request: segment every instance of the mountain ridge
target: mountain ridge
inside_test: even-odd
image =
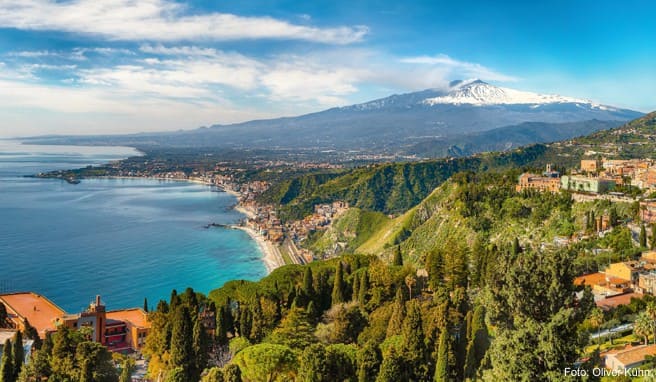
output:
[[[539,95],[496,87],[479,80],[455,82],[450,89],[430,89],[391,96],[359,104],[341,107],[293,117],[251,121],[226,125],[214,125],[193,130],[164,133],[149,133],[113,136],[82,136],[31,139],[32,142],[62,144],[98,144],[131,146],[188,147],[228,147],[238,149],[246,148],[335,150],[393,154],[418,154],[411,149],[417,144],[433,139],[454,138],[529,122],[552,124],[558,138],[578,136],[559,124],[585,122],[599,125],[596,129],[608,128],[607,121],[624,122],[638,117],[643,114],[632,110],[599,105],[585,101],[567,97]],[[541,141],[538,137],[524,138],[519,142],[510,142],[510,147]],[[517,94],[542,103],[499,103],[518,100]],[[479,104],[461,102],[471,98]],[[452,103],[441,102],[455,97]]]

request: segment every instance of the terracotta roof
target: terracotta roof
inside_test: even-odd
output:
[[[623,279],[606,275],[605,273],[598,272],[594,273],[577,277],[573,280],[575,285],[583,285],[583,284],[591,286],[596,285],[605,285],[609,283],[613,285],[630,283],[630,281]]]
[[[633,365],[634,364],[643,361],[647,355],[656,355],[656,344],[649,345],[637,346],[622,350],[616,353],[607,354],[610,356],[613,356],[621,363],[625,366]]]
[[[117,320],[122,321],[126,321],[130,323],[134,326],[142,328],[150,328],[150,324],[147,319],[147,313],[139,308],[132,308],[130,309],[116,310],[112,311],[108,311],[106,315],[107,319]]]
[[[17,321],[22,324],[23,319],[28,319],[29,323],[37,330],[40,336],[44,336],[46,332],[56,330],[55,322],[59,318],[63,317],[65,314],[64,310],[59,307],[45,297],[31,292],[16,293],[0,295],[0,299],[7,307],[10,314],[15,322]]]
[[[631,298],[636,298],[640,299],[643,298],[643,294],[633,293],[627,293],[625,294],[617,295],[596,301],[596,305],[602,309],[606,310],[622,305],[626,305],[630,304]]]

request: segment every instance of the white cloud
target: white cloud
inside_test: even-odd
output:
[[[428,77],[433,80],[440,79],[445,83],[449,78],[453,79],[456,74],[460,79],[467,78],[478,78],[483,80],[509,82],[518,81],[516,77],[501,73],[480,64],[457,60],[447,55],[441,54],[433,56],[422,56],[402,58],[400,62],[407,64],[426,66]]]
[[[330,44],[348,44],[361,41],[369,30],[364,26],[345,26],[329,28],[321,28],[295,24],[270,17],[245,17],[231,14],[221,13],[189,14],[186,7],[170,0],[107,0],[103,1],[91,0],[72,0],[66,1],[44,0],[5,0],[0,3],[0,26],[25,30],[58,31],[99,36],[112,40],[135,41],[176,41],[201,39],[212,40],[269,39],[282,39],[299,40]]]

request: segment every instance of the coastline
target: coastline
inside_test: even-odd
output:
[[[285,262],[278,248],[272,243],[266,240],[251,228],[239,225],[228,225],[232,228],[241,230],[247,233],[257,244],[259,249],[262,254],[262,260],[267,270],[267,275],[277,268],[285,265]],[[149,176],[97,176],[93,178],[102,179],[146,179],[163,181],[186,182],[205,185],[219,188],[223,192],[236,197],[238,201],[241,195],[235,191],[226,189],[213,183],[196,178],[169,178]],[[255,218],[254,213],[238,204],[232,208],[250,219]]]
[[[232,225],[233,228],[241,230],[245,232],[257,243],[259,248],[263,255],[262,259],[269,275],[274,270],[286,264],[285,263],[279,250],[275,246],[274,244],[266,240],[252,229],[248,227],[236,225]]]

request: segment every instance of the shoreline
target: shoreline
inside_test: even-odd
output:
[[[274,270],[286,264],[278,248],[272,243],[266,240],[251,228],[244,226],[232,224],[227,224],[228,227],[241,230],[247,233],[252,240],[255,241],[262,255],[261,259],[265,266],[268,275]],[[187,182],[215,187],[226,193],[235,197],[239,200],[241,195],[235,191],[226,189],[215,184],[198,179],[148,177],[138,176],[99,176],[98,178],[127,179],[147,179],[168,181]],[[256,217],[252,211],[238,204],[231,208],[251,219]]]
[[[278,248],[272,243],[266,240],[251,228],[244,226],[232,224],[227,224],[226,226],[234,229],[238,229],[247,233],[251,239],[255,241],[262,255],[261,259],[267,270],[267,275],[277,268],[285,265],[285,262]],[[199,179],[187,178],[170,178],[147,176],[96,176],[89,178],[104,179],[144,179],[164,181],[185,182],[193,183],[208,186],[215,187],[235,197],[239,200],[241,195],[237,192],[232,190],[228,190],[213,183]],[[248,218],[255,218],[253,212],[237,204],[232,207],[232,209],[244,215]]]
[[[231,226],[231,227],[245,232],[256,242],[262,254],[262,259],[267,269],[267,274],[270,274],[274,270],[285,265],[285,263],[279,250],[275,246],[274,244],[266,240],[252,229],[248,227],[236,225]]]

